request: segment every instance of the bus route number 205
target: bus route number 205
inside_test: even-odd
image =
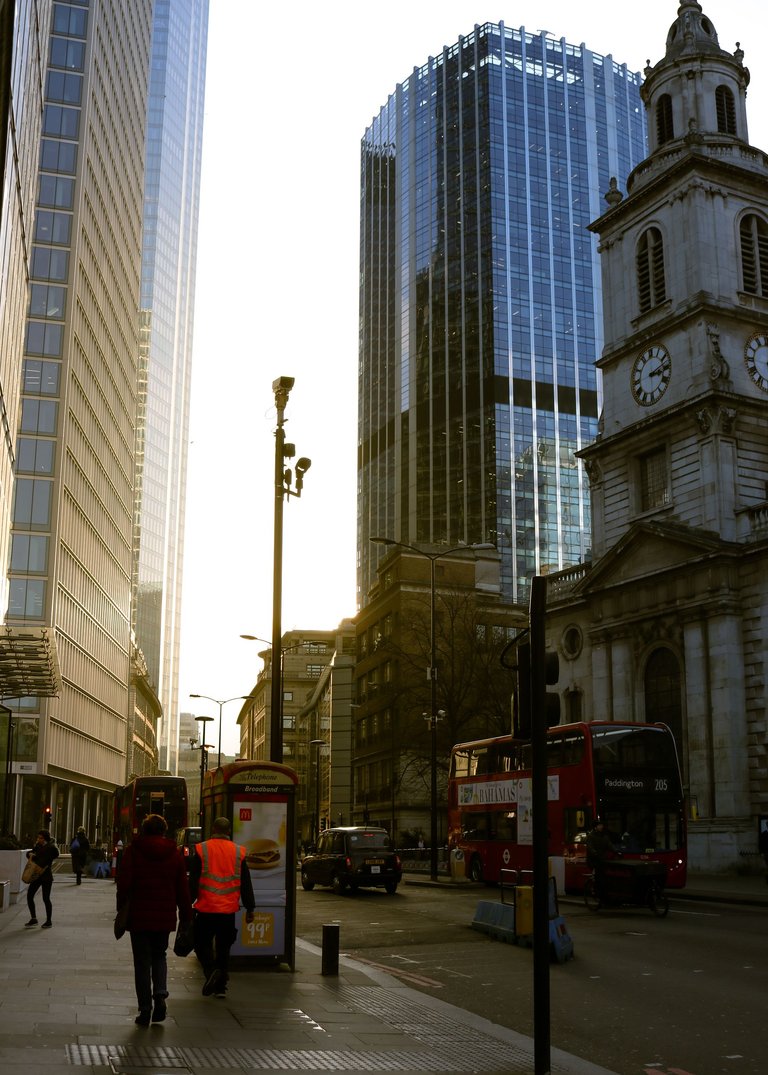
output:
[[[666,792],[668,789],[668,782],[667,778],[655,778],[655,792]]]

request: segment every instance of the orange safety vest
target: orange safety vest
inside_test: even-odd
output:
[[[204,913],[232,913],[238,910],[240,902],[241,868],[246,852],[244,847],[234,844],[231,840],[218,838],[198,843],[195,849],[202,861],[202,868],[195,909]]]

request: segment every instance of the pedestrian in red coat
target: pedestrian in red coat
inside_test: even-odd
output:
[[[117,877],[117,911],[128,905],[127,929],[130,933],[139,1013],[134,1022],[140,1026],[148,1026],[151,1022],[161,1022],[166,1018],[167,978],[166,955],[170,933],[177,929],[177,906],[180,925],[192,924],[193,914],[185,863],[174,842],[166,837],[167,825],[163,816],[152,814],[143,820],[141,835],[134,839],[124,851]]]

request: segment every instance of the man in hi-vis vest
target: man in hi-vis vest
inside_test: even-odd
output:
[[[231,840],[231,826],[228,818],[220,817],[213,822],[211,839],[197,844],[190,863],[189,878],[190,893],[195,904],[194,937],[195,953],[203,968],[205,980],[202,990],[203,996],[225,997],[228,979],[229,952],[236,938],[235,914],[242,903],[246,910],[246,922],[253,922],[255,902],[250,873],[245,861],[246,849]]]

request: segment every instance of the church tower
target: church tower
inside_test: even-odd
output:
[[[598,439],[581,453],[592,489],[593,562],[574,586],[550,584],[550,633],[561,631],[561,690],[571,711],[585,709],[584,718],[667,722],[675,732],[690,809],[690,849],[693,868],[726,869],[744,861],[741,852],[756,850],[757,816],[768,813],[766,670],[765,642],[768,619],[768,155],[748,143],[746,100],[750,78],[739,43],[732,53],[720,47],[715,28],[696,0],[683,0],[668,34],[664,58],[646,69],[641,92],[648,118],[650,154],[626,179],[626,197],[613,179],[605,196],[609,208],[590,228],[598,235],[603,280],[605,347],[597,364],[603,375],[603,408]]]

